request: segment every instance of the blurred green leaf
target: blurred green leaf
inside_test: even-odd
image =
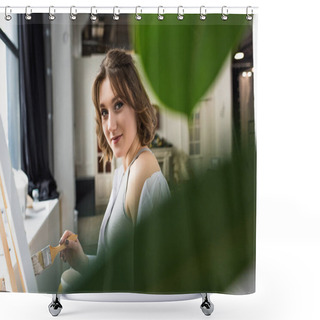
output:
[[[222,21],[221,15],[208,15],[206,21],[201,21],[198,15],[186,15],[182,21],[178,21],[176,15],[166,15],[164,20],[160,22],[152,15],[143,15],[142,20],[133,22],[133,38],[135,51],[140,55],[143,67],[147,77],[154,91],[162,103],[169,108],[184,114],[189,117],[197,103],[209,88],[216,78],[227,56],[241,38],[241,36],[249,24],[243,15],[230,15],[227,21]]]
[[[141,221],[135,228],[133,238],[127,237],[125,232],[119,232],[115,247],[110,247],[101,258],[84,277],[82,282],[76,282],[70,292],[126,292],[166,294],[203,292],[240,293],[254,293],[255,233],[255,149],[233,154],[232,158],[217,167],[191,179],[176,189],[169,201],[147,213]],[[246,273],[246,283],[242,285],[241,290],[232,289],[232,285]],[[132,260],[123,259],[127,254],[132,249]]]

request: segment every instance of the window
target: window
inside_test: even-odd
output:
[[[18,43],[17,24],[14,20],[9,23],[3,19],[0,23],[0,114],[4,129],[8,145],[13,168],[17,169],[21,169],[21,152],[20,148],[21,144],[20,139],[20,110],[19,87],[18,89],[19,81]],[[17,18],[14,16],[13,20]]]
[[[200,155],[200,111],[196,111],[193,115],[189,126],[189,152],[190,156],[196,155]]]

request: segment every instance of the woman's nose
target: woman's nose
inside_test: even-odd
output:
[[[113,132],[111,131],[115,131],[117,127],[116,118],[114,115],[109,114],[108,123],[108,131]]]

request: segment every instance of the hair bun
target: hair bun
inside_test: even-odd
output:
[[[133,59],[132,59],[131,55],[126,53],[125,50],[119,49],[111,49],[107,52],[106,59],[106,64],[108,68],[120,68],[133,63]]]

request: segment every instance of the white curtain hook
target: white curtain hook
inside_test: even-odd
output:
[[[225,21],[228,19],[228,10],[227,6],[223,6],[221,12],[221,18],[224,22]]]
[[[164,10],[163,6],[159,6],[158,9],[158,20],[160,21],[164,20]],[[160,9],[162,9],[162,13],[160,13]]]
[[[70,19],[73,21],[75,21],[77,17],[77,10],[75,6],[71,6],[70,11]]]
[[[252,21],[253,17],[253,10],[251,6],[248,6],[246,9],[246,17],[247,21]],[[250,14],[249,12],[250,9]]]
[[[136,15],[135,19],[139,21],[142,19],[141,15],[140,15],[142,13],[142,9],[141,6],[137,6],[135,9],[135,15]],[[138,13],[138,8],[140,12],[140,13],[139,15]]]
[[[204,21],[206,18],[207,11],[205,6],[201,6],[200,9],[200,20]]]
[[[118,6],[115,6],[113,9],[113,20],[114,20],[118,21],[119,19],[120,10],[119,10]],[[116,12],[117,9],[117,14]]]
[[[10,6],[6,6],[5,9],[5,18],[8,22],[9,21],[12,19],[12,16],[9,14],[12,13],[12,8],[11,10]]]
[[[184,19],[184,10],[183,6],[179,6],[178,9],[178,14],[177,19],[181,21],[182,20]]]
[[[32,10],[30,6],[27,6],[25,10],[25,20],[30,21],[32,18],[31,13],[32,15]]]
[[[49,9],[49,20],[52,21],[56,19],[54,18],[56,18],[54,14],[55,12],[54,6],[50,6]]]
[[[95,6],[94,6],[92,7],[91,8],[90,19],[91,21],[95,21],[97,20],[97,16],[96,16],[97,14],[97,10]],[[93,11],[95,8],[95,14]]]

